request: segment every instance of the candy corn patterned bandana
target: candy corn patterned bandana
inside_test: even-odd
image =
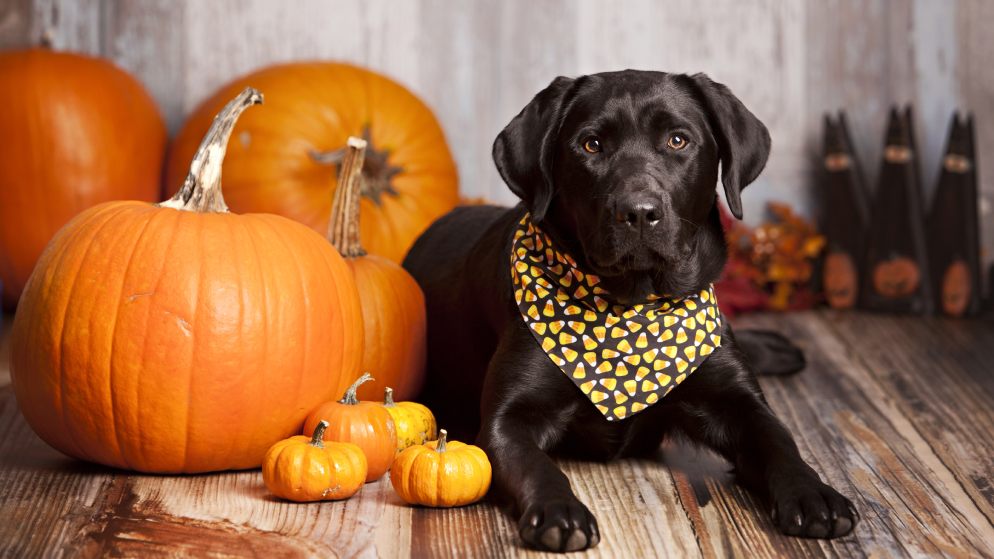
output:
[[[515,298],[523,319],[546,354],[580,389],[609,421],[624,419],[657,402],[698,368],[721,343],[721,318],[712,286],[694,295],[680,299],[650,296],[647,302],[626,307],[610,303],[598,277],[581,271],[571,256],[554,248],[549,237],[531,223],[527,213],[515,229],[511,253],[511,273]]]

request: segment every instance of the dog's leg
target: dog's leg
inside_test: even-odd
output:
[[[774,522],[783,533],[794,536],[818,538],[833,538],[849,534],[860,518],[851,502],[821,480],[817,473],[802,459],[793,438],[784,424],[774,416],[734,340],[729,335],[715,354],[673,394],[679,401],[678,421],[680,429],[694,441],[713,448],[733,464],[739,481],[759,494],[769,505]]]
[[[561,436],[573,411],[576,399],[562,396],[563,390],[576,390],[559,372],[546,370],[554,366],[537,346],[523,325],[513,324],[505,335],[489,366],[481,404],[483,423],[478,441],[493,463],[493,494],[510,506],[518,521],[519,534],[524,542],[538,549],[561,552],[581,550],[597,545],[600,539],[596,521],[586,506],[574,495],[567,477],[546,453]],[[521,350],[534,346],[537,352]]]
[[[743,329],[736,333],[736,342],[741,350],[745,354],[747,361],[759,375],[785,375],[799,372],[805,367],[806,363],[803,352],[787,338],[777,332],[766,330]]]

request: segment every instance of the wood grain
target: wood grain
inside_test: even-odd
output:
[[[802,453],[827,481],[852,498],[863,518],[854,535],[830,542],[789,538],[778,534],[759,503],[734,483],[727,464],[713,454],[669,440],[654,458],[604,464],[559,460],[577,493],[599,519],[603,542],[583,557],[994,557],[994,449],[994,377],[988,369],[994,354],[994,330],[989,323],[823,311],[779,316],[751,316],[738,320],[737,327],[753,326],[780,329],[805,348],[810,367],[795,377],[761,379],[769,401],[797,438]],[[490,503],[449,510],[404,507],[385,479],[365,486],[357,497],[343,503],[289,504],[267,496],[258,471],[189,476],[136,475],[66,459],[40,441],[22,420],[9,386],[0,387],[0,519],[0,556],[121,556],[210,555],[222,557],[553,557],[521,548],[511,521]]]

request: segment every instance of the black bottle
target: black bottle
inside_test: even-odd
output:
[[[976,314],[981,308],[981,276],[978,209],[978,194],[973,121],[972,114],[961,120],[960,114],[954,114],[950,123],[948,139],[928,222],[929,253],[932,277],[935,283],[935,307],[951,317]]]
[[[921,182],[913,133],[911,110],[908,106],[902,115],[895,106],[890,112],[883,159],[876,189],[871,208],[871,220],[868,228],[866,253],[863,270],[863,286],[860,296],[860,306],[867,309],[925,314],[931,313],[933,305],[926,248]]]
[[[822,273],[822,285],[828,304],[835,308],[851,308],[856,304],[861,287],[861,278],[858,270],[863,261],[866,231],[869,220],[869,203],[862,171],[856,158],[845,114],[840,110],[836,121],[829,113],[824,116],[823,159],[821,198],[821,228],[826,237],[827,247]]]

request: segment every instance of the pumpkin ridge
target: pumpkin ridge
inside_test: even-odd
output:
[[[135,255],[145,236],[155,215],[150,218],[141,220],[141,230],[138,234],[133,244],[121,277],[121,284],[117,291],[119,295],[111,327],[111,342],[107,365],[108,391],[110,402],[110,422],[113,428],[115,441],[117,445],[117,455],[121,462],[129,469],[133,469],[124,452],[124,447],[121,440],[121,428],[119,428],[119,416],[116,392],[113,388],[116,376],[114,362],[115,351],[117,344],[120,313],[124,296],[123,292],[132,268]]]
[[[304,274],[296,251],[292,245],[273,225],[269,219],[262,220],[273,234],[273,238],[277,240],[284,248],[297,271],[298,287],[304,305],[310,305],[310,296],[305,285]],[[298,366],[298,370],[309,370],[303,368],[306,364],[307,356],[309,352],[310,342],[309,338],[311,330],[310,317],[307,317],[300,336],[304,346]],[[307,399],[303,393],[303,377],[298,374],[296,386],[293,391],[296,395],[293,401],[306,401]]]
[[[24,316],[15,321],[15,328],[11,329],[32,331],[36,326],[38,313],[32,312],[21,312]],[[55,263],[61,265],[69,247],[63,244],[55,245],[59,252],[48,253],[53,249],[47,249],[43,252],[43,256]],[[41,281],[46,290],[48,286],[52,283],[51,278],[55,274],[54,269],[44,271],[44,277],[40,276],[34,280],[28,280],[33,282]],[[95,214],[108,213],[113,209],[113,204],[108,203],[96,206],[89,210],[84,210],[84,212],[89,211]],[[59,420],[62,425],[66,425],[61,404],[62,399],[60,390],[59,405],[54,406],[59,415]],[[11,377],[11,384],[16,388],[18,384],[18,377],[15,375]],[[11,349],[11,360],[13,362],[18,345],[14,345]],[[60,317],[64,315],[64,311],[56,314]],[[62,231],[56,237],[62,238]],[[64,324],[64,319],[60,324]],[[91,225],[92,228],[97,225]],[[26,282],[25,286],[30,282]],[[61,353],[59,357],[61,361]]]
[[[254,246],[250,249],[245,248],[244,238],[247,230],[242,220],[236,219],[224,220],[225,229],[228,234],[231,250],[236,256],[231,262],[233,269],[238,300],[238,313],[237,328],[234,330],[241,346],[241,341],[244,337],[245,312],[247,308],[251,307],[251,297],[246,297],[246,286],[243,277],[243,271],[242,262],[246,259],[238,257],[243,251],[254,251]],[[260,382],[266,382],[256,374],[251,374],[251,390],[257,394],[258,409],[265,409],[266,402],[262,400],[262,392],[256,388]],[[220,452],[221,446],[217,445],[220,455],[244,454],[236,450],[229,437],[225,442],[226,452]],[[245,374],[248,370],[244,361],[244,355],[238,354],[239,361],[238,370]],[[262,260],[256,260],[257,264]],[[247,436],[244,440],[250,439]],[[255,435],[251,439],[256,439]]]
[[[87,260],[90,252],[94,247],[96,239],[109,223],[114,221],[127,210],[128,206],[111,206],[118,211],[108,216],[104,215],[104,221],[95,226],[79,259],[79,264],[72,276],[66,299],[66,306],[60,314],[61,320],[60,342],[59,373],[59,396],[60,408],[63,412],[63,432],[67,435],[71,445],[79,450],[81,455],[79,457],[90,461],[94,461],[91,455],[78,444],[79,434],[74,432],[73,426],[75,422],[66,419],[64,413],[66,399],[65,395],[66,359],[65,353],[66,349],[66,327],[68,308],[78,284],[77,280],[79,271]],[[107,214],[111,213],[108,209]]]
[[[255,261],[259,280],[258,285],[267,285],[263,278],[266,277],[265,270],[262,264],[263,260],[253,229],[248,227],[243,219],[239,223],[248,242],[246,243],[251,249],[252,254],[250,256]],[[268,316],[269,310],[269,296],[265,291],[260,289],[261,293],[253,293],[252,300],[259,301],[262,309],[261,316]],[[270,385],[270,367],[268,361],[257,365],[257,373],[260,377],[260,381],[266,386]],[[264,346],[263,355],[270,355],[269,348],[269,326],[268,321],[262,320],[262,338],[261,342]],[[243,291],[242,296],[245,296]]]
[[[198,364],[196,360],[198,341],[197,330],[198,316],[200,315],[201,293],[206,291],[204,287],[204,230],[205,220],[193,220],[198,230],[196,236],[198,241],[195,245],[196,251],[190,260],[198,263],[196,287],[192,304],[193,314],[189,320],[191,332],[190,336],[193,347],[193,355],[189,361],[189,367],[187,371],[186,409],[182,416],[186,418],[184,450],[180,463],[185,470],[189,467],[188,460],[192,439],[193,419],[192,415],[194,391],[193,387],[197,374]],[[181,215],[181,219],[186,217]]]
[[[140,357],[141,363],[147,363],[148,341],[149,338],[148,333],[152,316],[152,309],[151,305],[145,317],[145,322],[141,331],[144,335]],[[158,273],[156,283],[153,289],[153,293],[157,293],[165,276],[163,272],[170,261],[170,255],[172,248],[171,243],[162,253],[162,262],[158,269]],[[167,238],[171,239],[175,238],[178,229],[183,217],[182,212],[166,212],[161,215],[173,216],[172,227]],[[141,383],[136,383],[136,390],[133,401],[137,409],[141,409],[142,396]],[[142,463],[148,463],[145,446],[143,438],[140,442],[136,450],[141,456]]]

